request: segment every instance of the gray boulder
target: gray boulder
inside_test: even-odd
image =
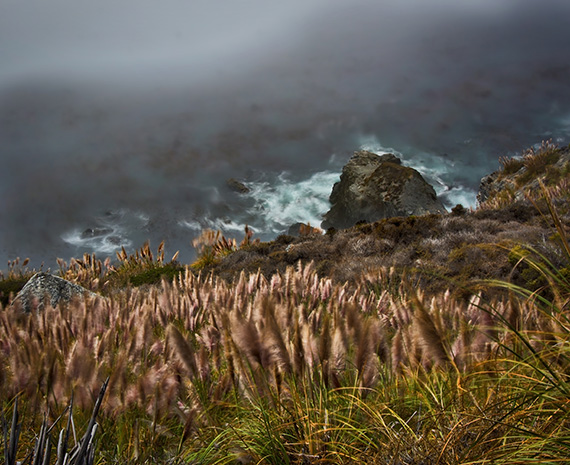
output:
[[[332,227],[339,229],[349,228],[359,221],[371,222],[390,217],[401,216],[421,215],[431,213],[445,213],[446,209],[437,197],[433,187],[426,182],[418,171],[401,165],[401,160],[392,154],[379,155],[365,151],[360,151],[355,153],[344,167],[339,181],[334,185],[330,198],[332,207],[324,216],[321,226],[325,230]]]
[[[39,272],[34,275],[24,286],[14,299],[12,306],[16,308],[20,307],[24,312],[29,313],[34,309],[42,310],[46,304],[56,307],[60,303],[67,303],[76,298],[80,299],[89,296],[96,296],[98,295],[79,285],[45,272]]]

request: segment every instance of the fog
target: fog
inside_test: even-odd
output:
[[[307,179],[314,173],[326,170],[339,171],[351,152],[371,138],[400,152],[412,166],[416,163],[438,172],[443,184],[473,193],[481,176],[496,168],[498,156],[515,153],[547,136],[566,144],[570,133],[570,28],[570,6],[564,0],[368,1],[313,0],[280,2],[247,1],[105,0],[82,2],[66,0],[1,0],[0,17],[0,264],[19,255],[52,264],[56,256],[65,257],[96,249],[61,240],[70,231],[114,223],[127,243],[137,247],[147,237],[156,243],[164,238],[174,248],[189,248],[191,232],[180,227],[180,221],[197,221],[203,216],[241,222],[246,205],[223,187],[229,176],[243,180],[270,179],[286,171],[292,179]]]

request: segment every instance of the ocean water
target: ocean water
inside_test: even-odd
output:
[[[246,1],[104,0],[87,4],[63,0],[4,0],[0,7],[0,269],[9,259],[30,257],[34,265],[54,266],[54,260],[94,252],[102,259],[123,246],[131,252],[149,238],[152,247],[165,240],[168,254],[179,250],[182,262],[193,259],[192,239],[204,228],[221,229],[227,236],[241,238],[246,223],[264,240],[285,232],[292,223],[308,222],[317,227],[329,207],[328,197],[344,165],[356,149],[395,153],[425,176],[449,209],[458,203],[473,208],[480,178],[498,168],[498,157],[513,155],[550,137],[558,144],[570,143],[570,2],[560,0],[370,1],[320,0],[279,2]],[[241,195],[226,187],[228,178],[238,179],[251,190]]]

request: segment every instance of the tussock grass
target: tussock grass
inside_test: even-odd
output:
[[[541,142],[540,147],[536,148],[532,147],[526,150],[518,157],[500,157],[501,169],[496,173],[499,188],[489,193],[488,198],[479,205],[481,209],[498,209],[506,207],[516,201],[520,201],[525,198],[535,201],[540,199],[542,192],[538,185],[539,181],[547,185],[550,191],[555,197],[568,199],[569,170],[568,157],[568,148],[560,148],[550,140]]]

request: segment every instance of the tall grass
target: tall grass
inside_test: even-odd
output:
[[[99,408],[99,463],[238,463],[281,464],[332,463],[467,464],[564,463],[570,455],[569,410],[570,389],[569,316],[570,283],[563,267],[555,265],[533,250],[520,254],[519,261],[543,275],[545,285],[536,291],[502,282],[485,283],[506,289],[505,297],[488,299],[484,290],[463,299],[446,292],[428,297],[406,280],[395,282],[393,271],[375,269],[343,286],[318,275],[313,265],[291,267],[267,279],[260,273],[240,274],[232,284],[211,275],[195,275],[189,266],[174,278],[144,290],[128,288],[105,299],[91,298],[26,316],[0,310],[0,402],[7,418],[17,396],[29,423],[40,431],[44,411],[48,412],[47,421],[53,423],[73,396],[74,419],[87,425],[100,385],[109,377],[106,399]],[[547,199],[562,250],[561,263],[570,261],[564,227]],[[35,444],[31,430],[22,430],[20,444]],[[13,451],[5,440],[0,452]]]

